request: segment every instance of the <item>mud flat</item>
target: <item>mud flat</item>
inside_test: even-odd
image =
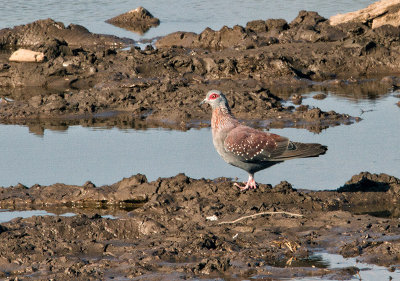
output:
[[[395,75],[399,73],[399,27],[386,25],[373,29],[363,23],[351,22],[331,26],[328,20],[313,12],[301,11],[298,16],[290,23],[280,19],[250,21],[246,26],[224,27],[218,31],[207,29],[199,34],[179,32],[162,37],[155,44],[157,48],[148,45],[144,50],[134,47],[134,41],[111,36],[92,34],[82,26],[72,25],[65,27],[62,23],[47,19],[0,31],[0,94],[15,101],[0,104],[0,121],[5,122],[25,122],[29,120],[90,116],[107,112],[123,112],[140,119],[156,122],[172,123],[176,126],[191,127],[196,121],[209,119],[208,110],[196,106],[209,88],[219,88],[227,94],[235,113],[239,118],[258,120],[268,118],[273,121],[286,121],[299,124],[311,123],[314,128],[354,122],[355,118],[334,112],[326,112],[300,106],[284,106],[281,101],[296,92],[308,89],[319,89],[339,91],[353,83],[360,84],[367,79],[376,81],[386,91],[399,85],[399,80]],[[40,63],[9,62],[11,51],[20,47],[41,52],[45,55],[45,61]]]
[[[0,189],[0,207],[12,210],[24,209],[67,210],[79,213],[74,217],[51,216],[41,216],[22,219],[18,218],[0,225],[0,273],[2,277],[25,277],[29,279],[51,278],[87,280],[110,278],[136,278],[144,280],[179,279],[195,277],[210,278],[234,277],[239,279],[260,276],[278,278],[298,276],[320,276],[325,278],[348,279],[361,269],[355,268],[334,269],[313,267],[305,262],[314,252],[322,250],[356,258],[361,261],[385,266],[394,271],[398,266],[400,228],[398,220],[399,211],[397,207],[400,191],[400,180],[384,174],[361,173],[355,176],[336,191],[316,191],[294,190],[288,182],[282,182],[276,186],[262,185],[255,191],[240,192],[234,188],[231,180],[224,178],[213,180],[196,180],[181,174],[171,178],[162,178],[148,183],[145,176],[138,174],[109,186],[96,187],[89,182],[82,186],[54,185],[25,187],[21,185]],[[118,219],[102,218],[107,212],[116,214]],[[291,266],[300,262],[305,266]]]
[[[182,174],[149,182],[144,175],[136,175],[111,185],[97,187],[90,181],[80,187],[62,184],[25,186],[21,185],[0,188],[0,208],[10,210],[47,210],[55,213],[74,212],[76,216],[36,216],[29,218],[18,218],[0,224],[0,278],[35,280],[47,279],[76,280],[118,279],[151,280],[199,278],[283,278],[316,276],[331,279],[350,279],[361,270],[356,267],[337,269],[312,264],[313,252],[326,251],[398,271],[400,251],[400,231],[398,203],[400,194],[400,180],[392,176],[365,172],[355,176],[337,190],[329,191],[296,190],[286,181],[274,186],[262,185],[255,191],[240,192],[233,188],[232,179],[193,179]],[[184,130],[193,127],[209,126],[209,110],[197,106],[208,89],[217,88],[226,93],[236,116],[258,124],[258,120],[269,119],[267,126],[283,126],[302,127],[318,132],[323,128],[360,121],[352,116],[305,106],[285,103],[292,95],[317,89],[339,94],[357,86],[358,91],[351,91],[356,99],[372,92],[379,95],[400,87],[399,72],[400,28],[384,24],[376,28],[359,22],[349,22],[332,26],[328,20],[313,12],[302,11],[291,23],[279,19],[251,21],[244,27],[223,28],[218,31],[207,29],[200,34],[177,32],[161,38],[154,45],[141,50],[133,41],[112,36],[92,34],[85,27],[74,25],[66,26],[51,19],[43,20],[0,31],[0,122],[8,124],[25,124],[39,134],[46,128],[64,128],[75,124],[125,127],[128,122],[136,128],[165,127]],[[45,54],[43,62],[11,62],[8,57],[19,47]],[[117,219],[101,217],[112,213]]]

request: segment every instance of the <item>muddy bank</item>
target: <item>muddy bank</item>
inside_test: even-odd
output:
[[[263,110],[263,104],[252,104],[251,98],[255,98],[257,94],[249,95],[249,100],[242,106],[236,103],[234,113],[245,122],[252,126],[262,128],[282,128],[287,127],[304,128],[316,132],[333,125],[348,124],[361,119],[357,117],[336,114],[332,112],[324,113],[314,109],[314,112],[319,112],[314,117],[305,119],[306,115],[302,113],[311,114],[303,105],[284,104],[286,100],[290,101],[294,93],[310,96],[310,92],[319,91],[357,100],[370,99],[379,99],[385,97],[389,92],[397,89],[396,77],[385,77],[379,80],[368,79],[357,81],[350,80],[346,81],[328,81],[321,83],[316,83],[309,87],[272,87],[268,90],[279,95],[270,96],[275,98],[272,107],[281,107],[274,110]],[[166,111],[162,118],[158,118],[154,115],[140,115],[139,109],[137,114],[127,111],[116,111],[108,109],[104,112],[96,112],[89,114],[84,111],[70,115],[57,115],[51,118],[44,113],[42,118],[22,118],[28,111],[28,106],[21,107],[21,119],[13,118],[3,119],[1,123],[6,124],[15,124],[28,126],[32,132],[40,134],[46,129],[53,130],[67,130],[69,126],[75,125],[112,128],[110,127],[141,129],[161,127],[179,130],[209,126],[210,111],[205,107],[197,107],[197,100],[193,100],[194,107],[191,112],[187,109],[183,108],[181,113],[169,116],[166,107],[171,105],[155,104],[159,111]],[[26,93],[21,88],[11,96],[0,90],[0,95],[18,100],[28,98]],[[31,87],[28,92],[34,97],[42,89],[37,87]],[[10,101],[7,105],[10,109],[3,108],[3,113],[10,111],[11,116],[14,106]],[[47,105],[41,105],[44,109],[55,105],[45,98]],[[253,108],[262,110],[253,116],[249,110]],[[239,94],[231,93],[231,97],[243,99]],[[189,117],[196,114],[196,118],[190,119],[183,118],[187,113]],[[56,99],[63,99],[57,94],[51,94]],[[100,103],[95,98],[93,102]],[[204,93],[199,93],[199,98]],[[168,93],[162,96],[167,97]],[[257,119],[257,116],[263,120]]]
[[[81,215],[70,217],[45,216],[14,220],[0,224],[0,273],[2,277],[28,276],[32,279],[48,278],[75,279],[81,280],[117,277],[136,278],[146,280],[159,280],[163,278],[220,277],[246,278],[260,276],[276,278],[299,276],[322,276],[326,278],[347,279],[356,274],[359,269],[355,268],[341,270],[313,267],[307,260],[313,252],[322,249],[348,257],[355,257],[366,262],[397,268],[400,248],[398,242],[400,231],[396,205],[400,197],[400,180],[384,174],[360,173],[336,191],[310,191],[293,189],[289,183],[282,182],[276,186],[262,185],[255,191],[240,192],[234,188],[231,180],[224,178],[213,180],[196,180],[181,174],[171,178],[162,178],[149,183],[143,175],[132,176],[109,186],[96,187],[89,182],[82,186],[53,185],[25,187],[21,185],[0,189],[0,207],[9,209],[32,208],[50,209],[68,207]],[[127,209],[134,206],[134,210],[128,213],[119,211],[119,219],[103,218],[95,212],[98,207],[104,215],[108,207],[112,213],[114,208]],[[367,215],[375,211],[378,205],[390,214],[385,217]],[[303,261],[306,266],[300,267],[293,266]]]
[[[45,52],[48,59],[52,59],[61,55],[69,55],[73,54],[73,48],[79,48],[96,49],[97,47],[103,49],[106,47],[120,47],[133,42],[133,41],[125,38],[123,39],[110,35],[93,34],[83,26],[72,24],[66,26],[61,22],[54,21],[53,19],[40,20],[24,25],[20,25],[13,28],[0,29],[0,47],[5,50],[11,48],[21,47],[23,46],[28,47]]]
[[[291,125],[298,124],[307,124],[317,130],[328,126],[354,122],[354,118],[333,112],[325,112],[300,106],[296,107],[282,105],[281,98],[288,99],[286,95],[311,89],[342,90],[352,83],[359,84],[372,77],[377,84],[388,91],[400,83],[396,76],[381,81],[382,75],[399,73],[399,27],[385,26],[374,29],[360,23],[348,23],[334,27],[324,18],[313,12],[301,11],[296,19],[289,23],[282,20],[261,20],[250,22],[245,27],[223,28],[219,31],[206,30],[200,34],[180,32],[165,36],[156,42],[158,49],[148,46],[143,51],[133,46],[133,42],[118,38],[92,34],[82,27],[71,25],[67,27],[50,19],[0,31],[0,94],[15,101],[0,105],[0,118],[2,122],[20,122],[27,119],[64,118],[74,116],[89,116],[110,111],[127,113],[149,121],[182,124],[186,127],[200,120],[209,120],[209,111],[196,106],[207,90],[217,88],[226,93],[238,118],[257,120],[268,118]],[[43,63],[21,63],[7,61],[11,53],[6,50],[21,47],[43,52],[46,58]],[[130,46],[130,49],[117,49],[118,46]]]

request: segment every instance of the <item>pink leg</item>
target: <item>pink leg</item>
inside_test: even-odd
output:
[[[233,185],[237,187],[242,191],[244,191],[250,189],[256,189],[257,187],[257,185],[254,179],[254,174],[249,174],[249,178],[245,186],[240,186],[240,185],[236,183]]]

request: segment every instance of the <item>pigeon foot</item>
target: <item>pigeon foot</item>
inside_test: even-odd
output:
[[[241,191],[244,191],[250,189],[255,189],[257,188],[257,184],[254,179],[254,176],[251,174],[249,174],[249,178],[246,184],[244,185],[246,186],[242,186],[237,183],[234,183],[234,186],[238,187]]]

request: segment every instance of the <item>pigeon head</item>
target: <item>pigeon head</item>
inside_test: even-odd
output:
[[[217,90],[211,90],[207,93],[206,97],[200,104],[206,103],[210,104],[213,109],[220,107],[224,108],[229,109],[228,101],[227,100],[224,94]]]

